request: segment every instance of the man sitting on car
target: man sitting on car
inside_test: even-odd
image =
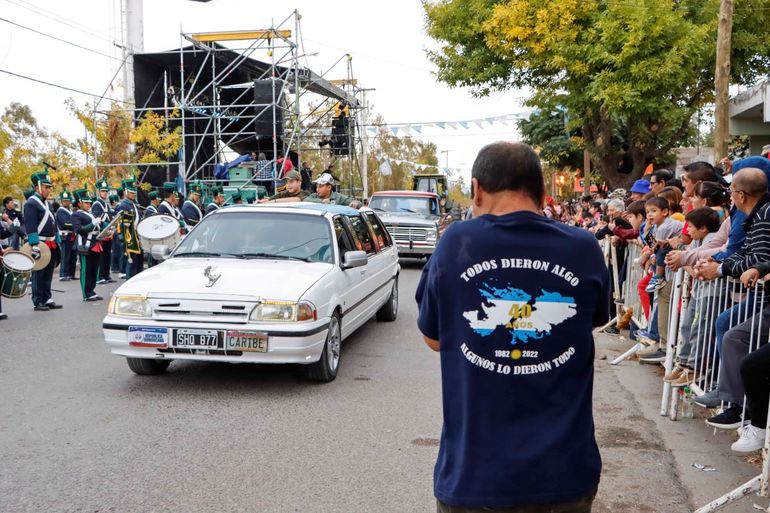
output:
[[[316,193],[310,195],[303,201],[318,203],[328,203],[349,206],[353,208],[360,208],[361,204],[353,198],[341,194],[332,190],[334,185],[334,177],[329,173],[323,173],[315,180],[316,188]]]
[[[310,193],[302,189],[302,178],[301,173],[295,170],[291,170],[286,173],[286,186],[285,190],[273,195],[268,198],[261,199],[258,203],[273,202],[287,202],[300,200],[305,200],[310,194]]]

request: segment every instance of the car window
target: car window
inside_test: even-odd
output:
[[[182,241],[173,253],[174,257],[192,256],[206,254],[217,256],[248,258],[280,258],[332,263],[333,257],[331,235],[327,220],[319,217],[288,213],[248,212],[234,212],[221,215],[205,217]]]
[[[346,251],[353,251],[356,249],[351,239],[351,237],[341,218],[338,216],[333,219],[335,234],[340,253],[340,260]]]
[[[378,217],[374,213],[370,212],[366,212],[366,216],[376,237],[380,247],[381,248],[392,246],[392,240],[389,233],[382,224]]]
[[[383,195],[381,196],[374,196],[369,203],[370,208],[376,211],[383,212],[408,213],[426,215],[439,215],[439,211],[438,204],[435,197]]]
[[[374,254],[377,249],[371,235],[369,229],[363,219],[358,214],[347,216],[351,226],[353,229],[356,240],[356,245],[357,249],[365,251],[368,254]]]

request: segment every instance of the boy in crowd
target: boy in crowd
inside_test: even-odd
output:
[[[694,329],[700,321],[696,306],[703,310],[703,297],[706,292],[705,287],[701,282],[696,281],[681,323],[681,331],[683,343],[679,353],[676,367],[664,376],[664,380],[676,387],[686,386],[698,378],[695,371],[697,364],[698,347],[701,346],[706,334]],[[710,207],[702,207],[690,211],[686,217],[692,242],[692,249],[699,247],[719,230],[721,221],[718,213]],[[692,268],[687,267],[687,271],[692,274]],[[702,352],[699,356],[703,358]],[[701,335],[699,340],[697,335]],[[699,297],[701,301],[697,301]]]

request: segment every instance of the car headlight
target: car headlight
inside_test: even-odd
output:
[[[113,296],[110,301],[108,308],[108,313],[119,316],[140,317],[150,318],[152,314],[150,305],[146,298],[142,296]]]
[[[250,319],[254,321],[271,322],[299,322],[317,320],[317,313],[315,308],[310,302],[296,302],[286,301],[264,300],[251,312]]]
[[[429,229],[426,233],[426,242],[433,243],[435,243],[437,239],[438,235],[438,233],[437,229],[433,228],[434,229]]]

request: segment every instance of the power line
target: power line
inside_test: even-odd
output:
[[[13,25],[32,32],[72,46],[84,50],[118,61],[123,61],[121,59],[78,44],[72,42],[37,30],[20,24],[16,22],[0,17],[0,21]]]
[[[111,44],[115,42],[106,34],[95,31],[83,25],[77,23],[52,12],[32,4],[20,2],[13,0],[4,0],[7,2],[54,21],[89,35],[92,37],[104,40]]]
[[[45,85],[92,97],[100,99],[101,95],[88,92],[49,82],[31,77],[6,70],[0,68],[0,73],[4,73],[13,76]],[[107,97],[102,98],[121,103],[126,104],[129,102]]]

